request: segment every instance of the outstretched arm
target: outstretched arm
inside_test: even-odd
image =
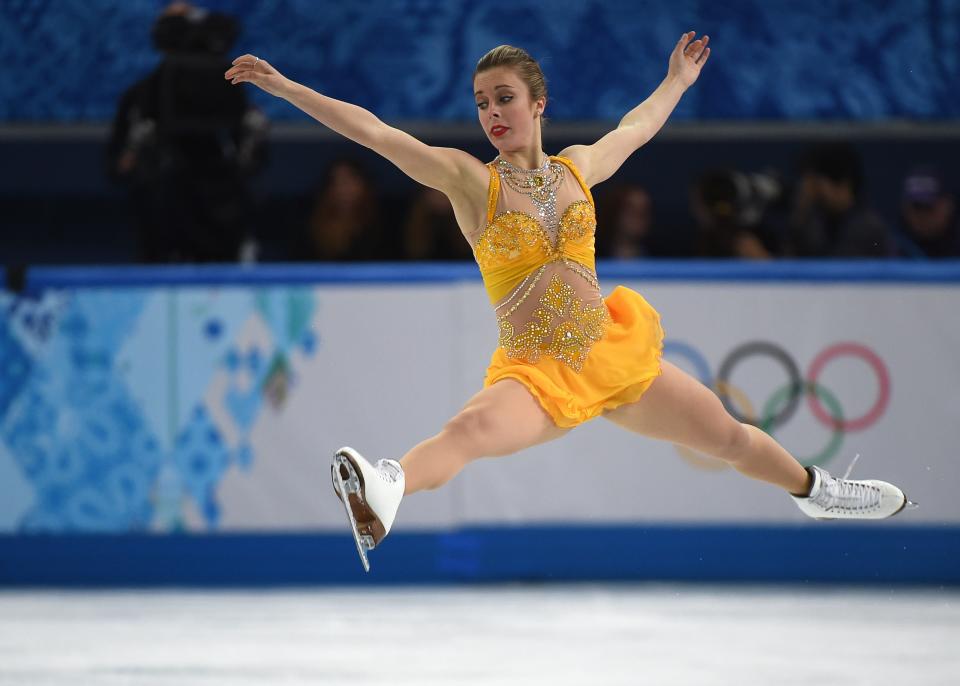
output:
[[[605,180],[614,174],[630,155],[652,138],[662,127],[684,93],[697,79],[710,54],[709,36],[690,42],[696,33],[691,31],[682,35],[670,56],[668,74],[664,80],[650,96],[622,118],[618,127],[591,145],[575,145],[564,150],[560,155],[570,157],[580,170],[588,186],[592,186]]]
[[[465,171],[471,163],[480,164],[475,158],[462,150],[429,146],[406,133],[388,125],[364,108],[325,96],[285,77],[264,60],[251,55],[244,55],[233,61],[233,66],[224,75],[234,84],[248,82],[275,96],[283,98],[332,130],[376,152],[389,160],[415,181],[448,194],[461,185]]]

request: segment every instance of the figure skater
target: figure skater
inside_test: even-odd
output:
[[[679,444],[726,461],[740,473],[784,488],[805,514],[818,519],[880,519],[900,512],[908,503],[901,489],[882,481],[856,481],[833,477],[820,467],[805,468],[767,433],[732,417],[712,390],[661,357],[663,334],[658,313],[637,293],[620,285],[604,300],[596,277],[594,256],[595,210],[590,188],[612,176],[631,154],[657,134],[687,88],[695,82],[710,55],[709,37],[683,33],[670,55],[666,78],[647,99],[624,116],[616,128],[591,145],[574,145],[551,157],[542,152],[541,133],[547,93],[540,65],[523,49],[502,45],[481,57],[472,79],[479,123],[499,155],[487,165],[459,149],[432,147],[387,124],[363,108],[327,97],[284,77],[266,61],[250,54],[237,58],[224,76],[234,84],[248,82],[293,104],[328,127],[387,158],[415,181],[444,193],[451,201],[460,228],[471,246],[499,324],[499,340],[480,391],[437,434],[414,447],[399,460],[382,459],[373,464],[349,447],[340,449],[333,458],[333,489],[344,505],[364,567],[369,570],[367,553],[388,534],[403,496],[444,485],[474,459],[507,455],[560,437],[572,427],[600,416],[629,431]]]

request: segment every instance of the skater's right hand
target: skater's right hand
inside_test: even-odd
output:
[[[223,76],[234,84],[246,82],[252,83],[271,95],[281,97],[293,84],[281,74],[266,61],[248,53],[237,58],[232,62],[233,66]]]

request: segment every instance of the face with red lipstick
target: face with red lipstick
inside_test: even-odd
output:
[[[500,152],[521,151],[534,146],[539,151],[540,133],[539,117],[545,105],[545,97],[533,102],[528,87],[510,67],[499,67],[479,73],[474,80],[475,99],[479,120],[489,139]]]

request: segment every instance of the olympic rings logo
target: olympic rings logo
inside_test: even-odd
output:
[[[815,356],[806,374],[802,375],[796,362],[782,347],[768,341],[751,341],[737,346],[722,360],[715,378],[706,359],[698,350],[683,342],[670,340],[664,342],[663,354],[682,358],[691,364],[699,380],[718,395],[728,412],[739,421],[756,426],[771,435],[794,416],[804,397],[814,418],[831,432],[824,447],[815,454],[797,458],[803,465],[825,464],[839,452],[845,433],[861,431],[875,424],[884,414],[889,403],[891,390],[890,374],[883,360],[871,348],[855,342],[842,342],[830,345]],[[841,357],[859,358],[869,366],[876,378],[878,386],[877,396],[867,411],[858,417],[848,418],[835,394],[822,385],[819,380],[828,364]],[[753,356],[768,358],[783,368],[786,380],[762,405],[758,415],[747,394],[730,383],[734,369]],[[679,454],[695,466],[716,471],[727,467],[722,461],[704,457],[683,446],[675,445]]]

